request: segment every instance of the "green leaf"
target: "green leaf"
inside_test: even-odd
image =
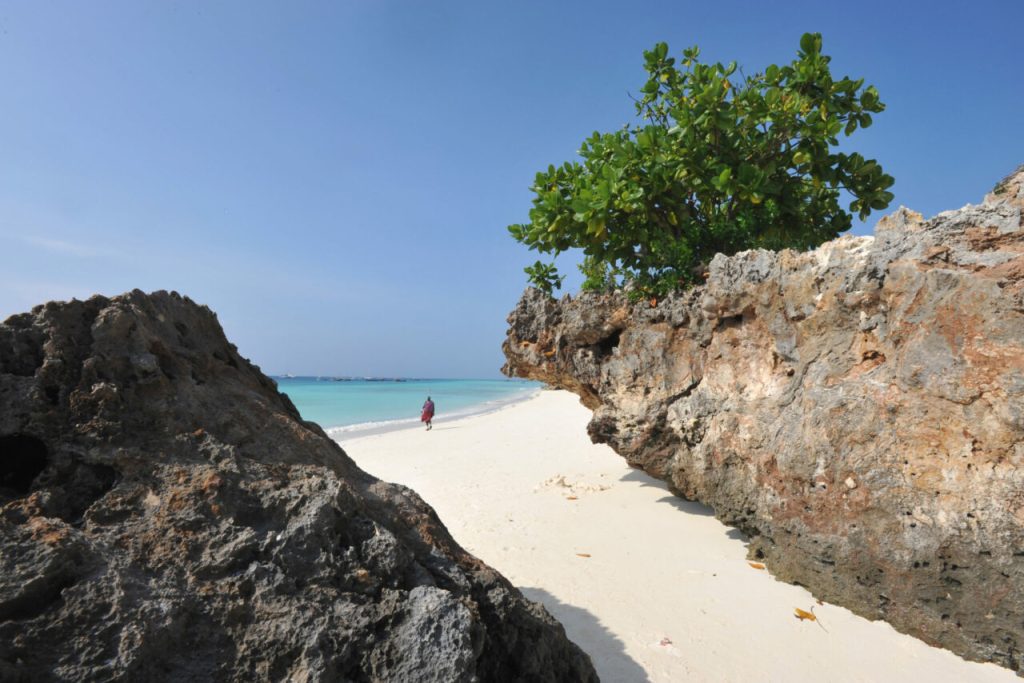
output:
[[[861,94],[860,101],[862,106],[866,109],[873,110],[873,108],[877,106],[878,102],[878,94],[873,86],[868,88]]]

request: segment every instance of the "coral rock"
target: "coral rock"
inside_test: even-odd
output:
[[[0,324],[0,681],[213,680],[370,681],[597,680],[588,657],[567,640],[560,625],[494,571],[461,549],[421,498],[405,487],[383,483],[361,471],[317,425],[303,421],[287,397],[226,340],[213,312],[175,294],[134,292],[120,297],[47,304]]]
[[[926,219],[903,208],[880,222],[873,237],[841,237],[807,253],[754,250],[712,259],[706,284],[656,303],[632,302],[623,293],[588,294],[556,301],[529,289],[510,316],[505,371],[575,391],[595,413],[588,429],[593,440],[608,443],[631,463],[668,482],[679,495],[711,504],[719,518],[749,534],[751,556],[764,559],[777,577],[804,585],[818,596],[966,657],[1024,669],[1024,340],[1024,166],[997,186],[983,203]]]

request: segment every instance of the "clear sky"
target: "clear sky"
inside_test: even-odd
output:
[[[507,236],[505,225],[526,220],[534,172],[569,158],[592,130],[612,130],[633,118],[629,96],[643,84],[642,50],[663,39],[674,53],[698,43],[706,60],[736,60],[750,72],[793,59],[803,31],[821,31],[836,76],[866,77],[889,107],[869,130],[856,133],[852,145],[896,177],[895,202],[929,214],[979,200],[997,180],[1024,161],[1024,77],[1021,40],[1024,1],[992,2],[716,2],[398,1],[310,2],[4,2],[0,12],[0,319],[48,300],[172,288],[214,308],[239,350],[269,373],[497,377],[506,317],[525,285],[522,267],[537,257]],[[878,214],[855,231],[869,232]]]

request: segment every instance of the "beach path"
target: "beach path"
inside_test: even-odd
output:
[[[533,398],[489,414],[437,424],[432,431],[406,430],[342,441],[344,449],[363,469],[380,478],[412,487],[434,508],[457,542],[503,574],[529,597],[543,603],[564,625],[570,638],[588,652],[604,682],[749,681],[1017,681],[1013,672],[991,664],[972,663],[896,631],[883,622],[871,622],[835,605],[819,604],[807,590],[774,580],[768,570],[750,566],[742,534],[718,522],[708,507],[673,496],[662,483],[629,466],[607,446],[591,444],[585,430],[591,413],[571,393],[545,390]],[[796,609],[814,614],[816,621],[796,617]]]

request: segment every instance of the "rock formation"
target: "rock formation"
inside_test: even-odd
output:
[[[499,574],[459,548],[431,509],[412,491],[365,475],[317,425],[303,421],[287,397],[227,342],[213,312],[175,294],[134,292],[120,297],[46,304],[0,324],[0,681],[176,680],[404,681],[597,680],[589,660],[540,605],[529,602]]]
[[[776,577],[808,587],[815,595],[971,659],[990,660],[1024,673],[1024,372],[1024,166],[979,204],[926,219],[903,208],[878,223],[874,237],[842,237],[807,253],[751,251],[712,260],[706,284],[664,300],[633,302],[621,293],[554,300],[529,289],[510,316],[505,371],[575,391],[595,413],[588,429],[593,440],[608,443],[631,463],[668,482],[679,495],[711,505],[719,518],[749,535],[751,556],[763,559]]]

